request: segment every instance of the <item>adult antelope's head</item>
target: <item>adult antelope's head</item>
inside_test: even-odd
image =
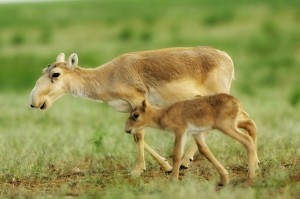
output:
[[[43,74],[36,82],[35,86],[32,90],[30,96],[30,107],[35,108],[45,109],[49,108],[54,101],[59,98],[66,93],[67,93],[68,89],[69,76],[73,69],[77,66],[78,62],[78,56],[74,53],[70,55],[67,61],[65,61],[65,57],[64,53],[60,53],[57,57],[55,62],[49,65],[43,70]]]

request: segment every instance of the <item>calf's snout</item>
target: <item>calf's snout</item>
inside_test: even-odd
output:
[[[132,132],[132,130],[130,128],[129,130],[125,130],[126,133],[131,134]]]

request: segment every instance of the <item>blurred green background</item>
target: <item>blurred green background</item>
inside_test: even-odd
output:
[[[0,75],[0,91],[28,91],[34,84],[35,80],[40,74],[42,68],[54,61],[57,54],[63,51],[67,54],[75,52],[79,55],[80,65],[87,67],[94,67],[100,65],[125,52],[177,46],[188,46],[209,45],[228,52],[234,61],[236,69],[236,81],[233,85],[237,92],[254,95],[263,90],[271,90],[285,95],[292,105],[297,104],[300,97],[299,83],[300,41],[300,21],[299,1],[246,1],[232,0],[224,2],[217,0],[209,1],[185,0],[162,1],[115,0],[111,1],[93,1],[56,3],[0,4],[0,58],[1,62]]]
[[[124,0],[100,0],[98,1],[73,1],[38,3],[24,3],[0,4],[0,197],[20,198],[45,197],[45,193],[51,198],[70,196],[117,198],[122,194],[126,198],[189,198],[197,197],[216,198],[298,198],[300,191],[300,141],[299,136],[300,102],[300,0],[251,0]],[[118,113],[108,106],[68,97],[59,100],[47,111],[33,110],[29,108],[29,94],[43,68],[54,61],[58,53],[64,52],[67,56],[75,51],[79,57],[79,65],[86,67],[95,67],[105,63],[122,53],[128,52],[171,47],[204,45],[214,47],[227,52],[233,59],[235,66],[235,79],[232,85],[232,94],[238,97],[256,122],[259,128],[258,141],[259,156],[262,163],[255,185],[250,189],[231,186],[219,194],[214,191],[213,184],[218,179],[218,175],[208,162],[200,158],[201,167],[196,166],[186,171],[182,186],[166,183],[164,174],[159,170],[156,162],[146,156],[147,170],[141,179],[132,179],[128,173],[134,166],[137,151],[132,138],[123,132],[124,122],[127,116]],[[245,155],[240,145],[217,133],[208,136],[209,145],[216,155],[226,165],[232,178],[246,173]],[[170,160],[173,140],[171,135],[165,134],[147,133],[146,139],[149,144]],[[78,175],[71,172],[75,169],[83,172]],[[194,191],[199,189],[201,193]]]

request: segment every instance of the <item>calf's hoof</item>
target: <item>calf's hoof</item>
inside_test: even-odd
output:
[[[180,165],[180,170],[184,170],[188,169],[188,166],[182,165]]]

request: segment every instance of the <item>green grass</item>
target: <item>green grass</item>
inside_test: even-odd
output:
[[[299,87],[300,79],[300,23],[299,1],[253,1],[249,2],[233,0],[224,2],[219,0],[160,1],[156,0],[147,2],[135,0],[120,1],[114,0],[85,2],[0,5],[0,172],[0,198],[64,198],[68,196],[83,198],[101,197],[106,198],[181,198],[203,197],[214,198],[298,198],[300,193],[300,141],[299,137],[300,101]],[[106,105],[65,96],[56,102],[50,110],[43,111],[29,109],[29,92],[44,67],[55,60],[56,55],[61,52],[68,54],[76,51],[79,56],[79,64],[86,67],[95,67],[110,60],[121,53],[126,52],[177,46],[196,46],[208,45],[224,50],[234,59],[236,78],[232,86],[232,93],[239,98],[259,126],[258,147],[261,164],[256,181],[251,188],[245,188],[238,180],[246,175],[246,154],[242,146],[217,132],[212,132],[208,137],[207,141],[211,149],[229,171],[232,183],[219,192],[213,190],[218,178],[217,173],[203,157],[198,155],[192,167],[182,173],[183,180],[173,184],[152,158],[146,155],[147,171],[139,178],[133,178],[130,174],[136,160],[137,150],[132,137],[124,133],[124,122],[127,115],[116,112]],[[147,129],[146,142],[171,161],[173,138],[171,134]]]
[[[6,93],[0,97],[0,101],[3,106],[0,118],[1,124],[1,139],[0,150],[1,156],[0,191],[1,197],[32,197],[47,196],[62,197],[69,195],[83,197],[91,197],[102,196],[106,198],[113,198],[122,193],[127,197],[134,198],[152,198],[171,197],[180,198],[185,195],[193,197],[199,196],[208,197],[238,198],[244,193],[244,198],[264,198],[272,195],[276,198],[286,197],[295,199],[300,190],[299,181],[299,154],[300,156],[298,133],[300,116],[290,105],[281,99],[267,102],[267,96],[256,99],[240,95],[246,108],[255,119],[259,127],[258,148],[261,163],[257,178],[252,188],[245,188],[239,183],[235,184],[239,179],[245,177],[247,169],[245,151],[241,145],[217,132],[213,132],[207,137],[208,144],[212,150],[229,171],[232,183],[218,193],[214,191],[214,186],[218,179],[218,175],[211,165],[201,156],[197,156],[196,160],[190,169],[183,172],[183,181],[176,183],[169,182],[168,177],[150,157],[146,156],[148,170],[139,178],[133,178],[130,173],[136,159],[136,149],[132,136],[125,134],[123,124],[127,116],[126,114],[117,113],[108,106],[69,97],[64,97],[60,100],[48,111],[31,110],[28,105],[27,93],[17,94]],[[157,149],[159,153],[171,160],[171,153],[173,138],[171,134],[147,129],[146,141]],[[274,111],[274,108],[278,103],[283,104]],[[175,194],[176,190],[180,192]]]

